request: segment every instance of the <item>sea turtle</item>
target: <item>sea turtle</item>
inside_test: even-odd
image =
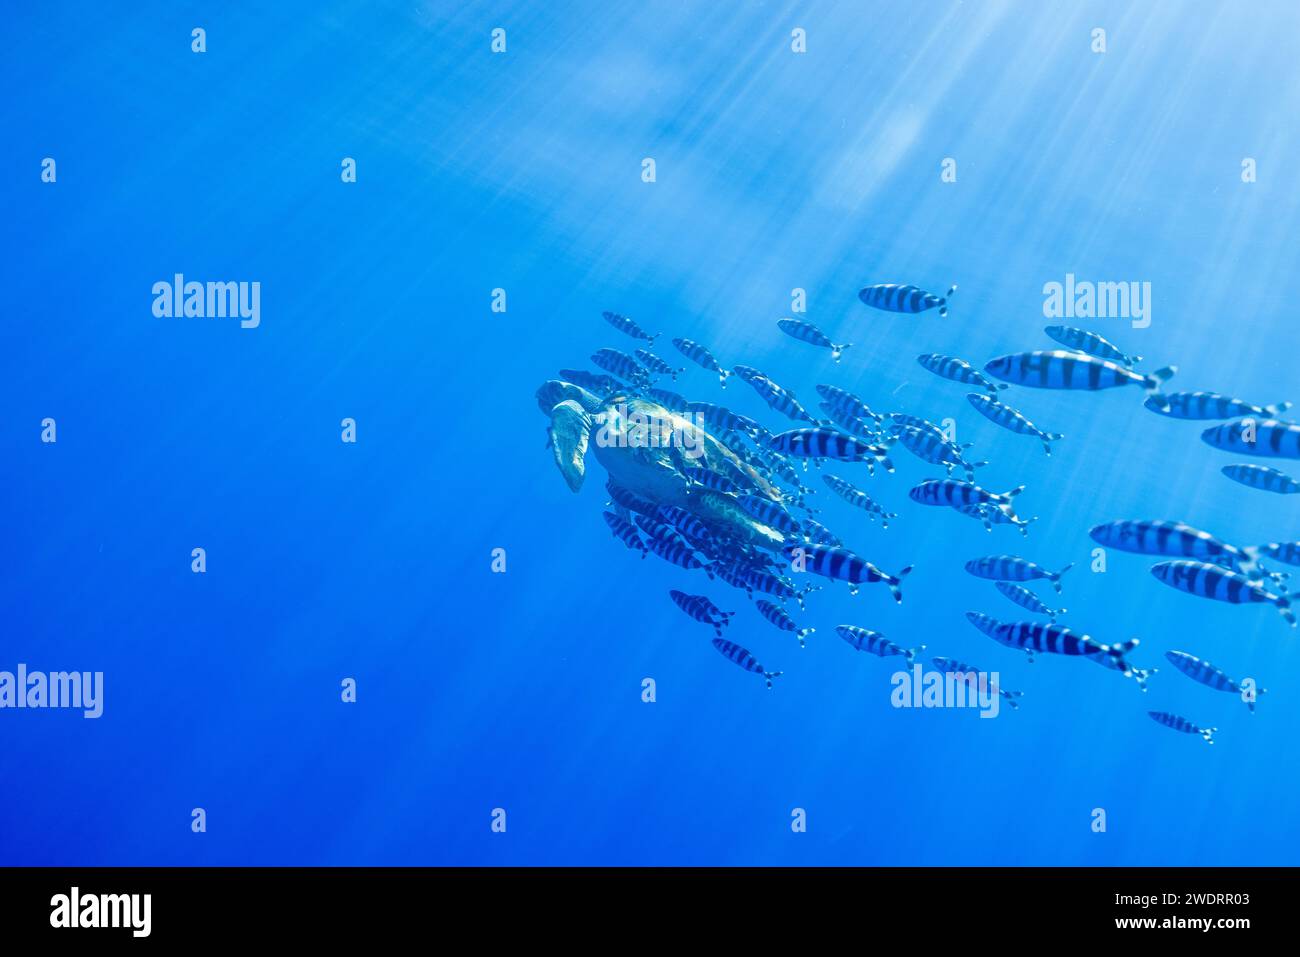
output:
[[[585,456],[590,446],[612,482],[656,504],[684,507],[720,536],[778,552],[786,542],[781,532],[755,519],[738,504],[734,496],[706,488],[690,479],[692,469],[706,469],[725,478],[745,494],[754,494],[778,504],[784,500],[781,491],[736,456],[698,422],[647,399],[623,393],[601,398],[569,382],[549,380],[536,391],[540,409],[550,417],[547,446],[553,448],[556,464],[570,489],[577,493],[585,479]]]

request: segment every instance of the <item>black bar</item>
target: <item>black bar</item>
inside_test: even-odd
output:
[[[8,941],[35,938],[88,945],[131,938],[144,927],[143,908],[127,910],[121,898],[109,902],[108,917],[119,907],[119,928],[52,927],[59,894],[68,899],[62,916],[71,918],[71,889],[76,886],[83,915],[100,910],[100,895],[149,895],[148,939],[170,943],[236,943],[266,941],[374,942],[433,933],[439,940],[454,932],[514,935],[528,930],[573,940],[616,933],[661,935],[708,927],[740,940],[819,926],[827,933],[850,923],[863,942],[909,927],[929,939],[1057,943],[1097,939],[1183,942],[1197,935],[1228,947],[1284,932],[1293,921],[1297,871],[1289,868],[1025,868],[716,869],[266,868],[12,868],[0,870],[0,923]]]

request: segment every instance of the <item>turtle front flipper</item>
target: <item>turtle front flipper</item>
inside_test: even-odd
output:
[[[592,422],[591,417],[576,400],[565,400],[555,405],[551,411],[549,434],[556,464],[572,492],[578,492],[585,478],[585,459]]]

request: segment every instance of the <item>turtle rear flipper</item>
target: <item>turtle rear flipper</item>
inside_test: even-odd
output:
[[[576,493],[580,489],[585,477],[585,459],[592,422],[591,418],[576,400],[566,400],[555,405],[551,412],[551,422],[549,434],[556,464],[570,489]]]

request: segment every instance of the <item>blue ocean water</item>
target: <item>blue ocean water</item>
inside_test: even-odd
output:
[[[1084,323],[1155,365],[1178,364],[1171,389],[1212,389],[1259,403],[1298,399],[1294,309],[1299,17],[1291,4],[779,3],[424,3],[50,5],[10,12],[1,38],[9,317],[0,357],[4,468],[0,669],[103,671],[104,716],[54,710],[0,711],[0,863],[29,864],[1296,864],[1300,833],[1294,812],[1297,636],[1271,607],[1215,604],[1161,586],[1144,557],[1114,552],[1095,574],[1088,528],[1110,519],[1181,519],[1240,545],[1298,538],[1300,501],[1236,486],[1218,473],[1236,458],[1200,442],[1201,425],[1153,416],[1135,387],[1097,393],[1007,392],[1036,423],[1068,435],[1048,459],[1037,441],[998,430],[914,358],[935,351],[973,360],[1053,345],[1043,334],[1043,284],[1078,279],[1151,283],[1150,327],[1111,317]],[[668,337],[704,341],[726,365],[756,365],[812,405],[817,382],[854,390],[875,407],[954,421],[993,490],[1026,485],[1018,509],[1039,517],[1028,538],[908,501],[907,489],[935,472],[899,449],[893,476],[837,467],[900,517],[886,530],[819,490],[820,516],[850,547],[890,572],[914,563],[899,607],[881,585],[816,592],[800,622],[818,627],[806,650],[762,620],[741,592],[623,549],[602,522],[604,471],[589,455],[587,485],[572,495],[553,464],[534,390],[601,347],[637,346],[600,320],[608,308]],[[1026,618],[963,562],[1003,550],[1071,571],[1064,581],[1065,622],[1106,642],[1141,637],[1134,663],[1160,669],[1149,689],[1080,660],[1026,660],[969,627],[964,611]],[[891,662],[856,653],[833,634],[850,623],[978,665],[1025,695],[1017,713],[892,708]],[[261,321],[154,317],[152,286],[175,276],[261,283]],[[707,594],[736,616],[727,633],[783,675],[772,690],[723,659],[666,595],[671,588]],[[948,319],[868,310],[855,293],[875,281],[958,288]],[[1257,711],[1183,678],[1162,659],[1181,648],[1269,688]],[[784,427],[743,384],[691,367],[672,388]],[[807,319],[854,346],[840,363],[776,330],[796,288],[807,290]],[[1214,747],[1151,722],[1148,709],[1219,727]],[[342,419],[356,420],[357,442],[340,441]],[[191,572],[193,548],[206,549],[206,573]]]

